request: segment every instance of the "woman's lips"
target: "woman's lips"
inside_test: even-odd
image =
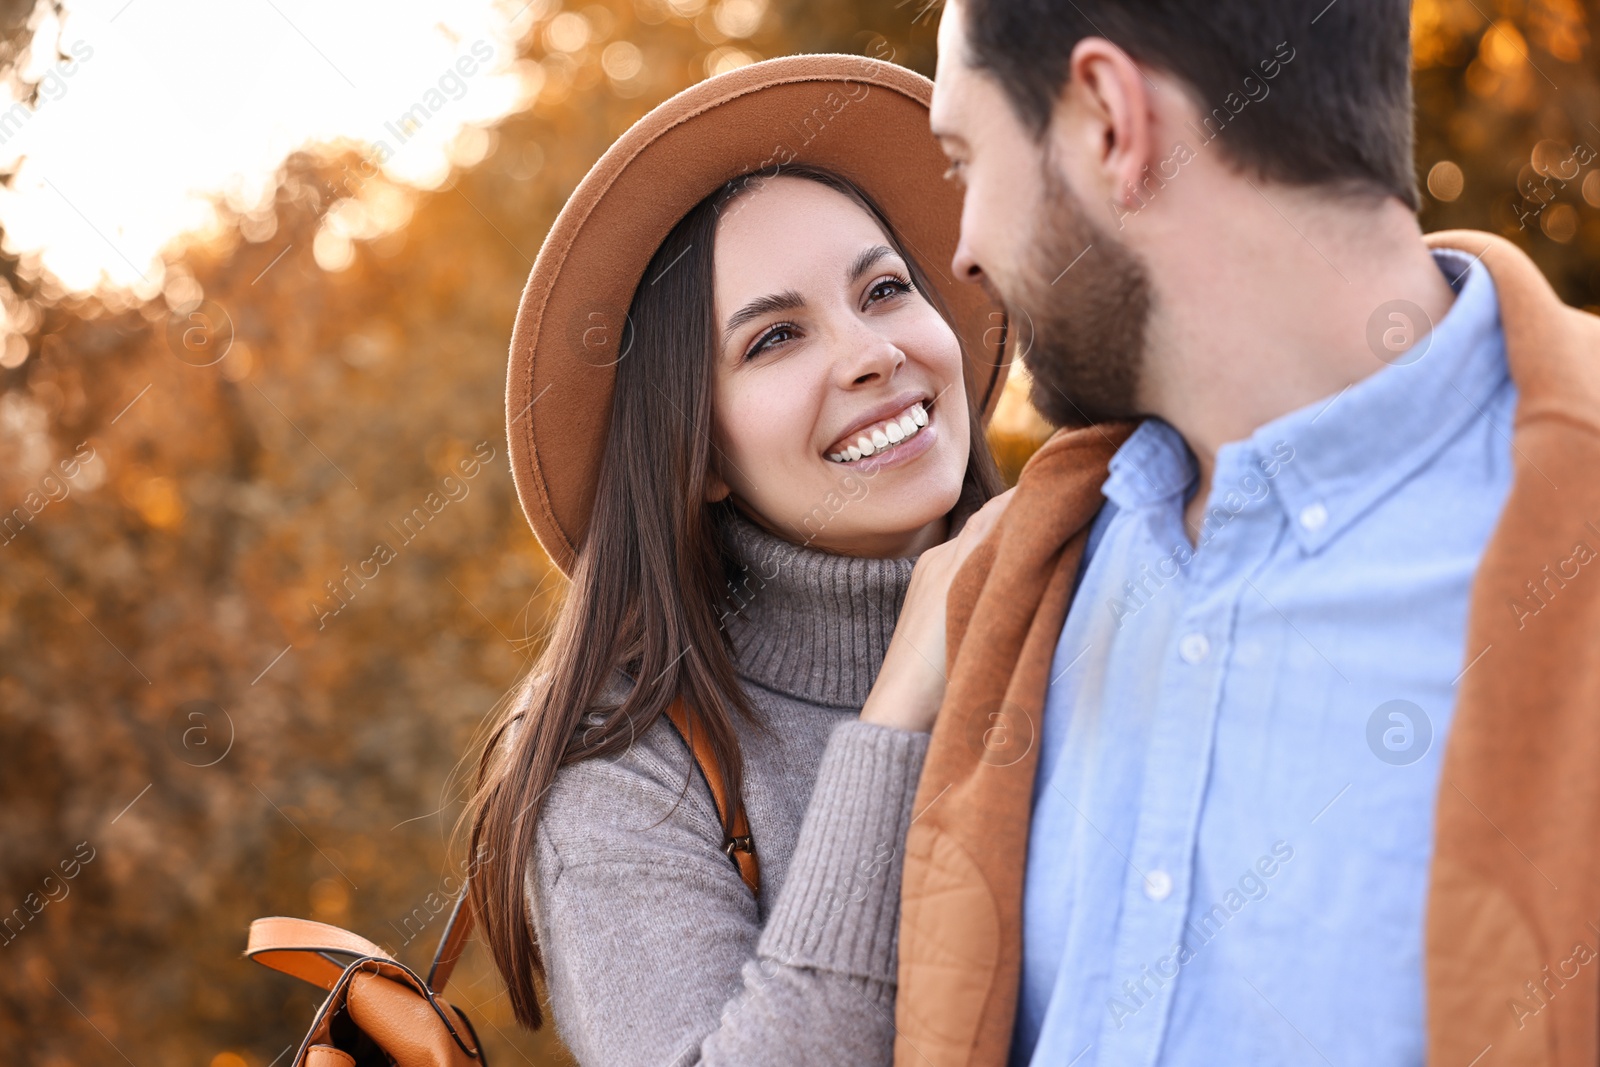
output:
[[[904,443],[916,439],[931,420],[931,415],[922,401],[916,401],[889,418],[865,428],[851,438],[838,441],[826,455],[829,460],[836,463],[847,464],[859,462],[866,458],[881,455],[885,458],[901,448]]]

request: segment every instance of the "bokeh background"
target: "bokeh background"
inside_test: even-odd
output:
[[[838,51],[885,56],[932,76],[936,17],[917,0],[533,0],[338,6],[268,0],[194,6],[157,0],[0,0],[0,521],[0,827],[0,1060],[43,1067],[110,1063],[258,1067],[285,1062],[319,1002],[318,991],[240,959],[248,921],[264,914],[302,915],[353,928],[425,968],[462,860],[451,835],[461,806],[459,769],[482,725],[527,666],[564,591],[519,514],[505,458],[503,384],[509,326],[532,259],[565,197],[610,141],[654,104],[711,73],[780,53]],[[1424,228],[1470,226],[1502,233],[1530,251],[1568,302],[1600,311],[1600,93],[1595,0],[1418,0],[1413,19]],[[552,1036],[518,1031],[487,957],[474,946],[453,986],[499,1064],[571,1062]],[[1015,379],[992,433],[1012,474],[1045,433]],[[396,549],[372,580],[342,584],[382,541]]]

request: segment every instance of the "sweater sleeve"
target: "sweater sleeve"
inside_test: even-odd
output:
[[[851,720],[832,729],[786,878],[763,927],[754,898],[718,846],[722,835],[702,782],[675,804],[684,782],[663,765],[653,774],[643,753],[612,763],[585,761],[547,800],[529,886],[536,933],[543,949],[550,1006],[559,1033],[583,1067],[847,1063],[884,1065],[892,1061],[901,853],[929,735]]]

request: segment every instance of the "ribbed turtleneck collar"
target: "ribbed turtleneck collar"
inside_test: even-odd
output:
[[[865,702],[891,640],[916,558],[866,558],[837,555],[787,542],[736,513],[727,530],[730,546],[744,565],[744,583],[735,588],[731,612],[722,620],[734,643],[738,672],[744,677],[776,691],[819,705],[858,709]]]

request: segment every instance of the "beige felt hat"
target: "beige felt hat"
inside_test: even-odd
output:
[[[695,204],[730,179],[795,161],[826,167],[852,180],[877,202],[952,313],[987,420],[999,399],[1008,365],[1003,312],[978,285],[954,282],[948,269],[958,241],[961,190],[942,177],[947,163],[927,124],[933,83],[907,68],[857,55],[811,54],[761,61],[706,80],[673,96],[640,119],[603,154],[570,196],[542,245],[523,292],[511,341],[507,388],[508,449],[520,503],[542,547],[563,573],[570,573],[588,524],[609,423],[620,330],[647,264],[668,233]]]

